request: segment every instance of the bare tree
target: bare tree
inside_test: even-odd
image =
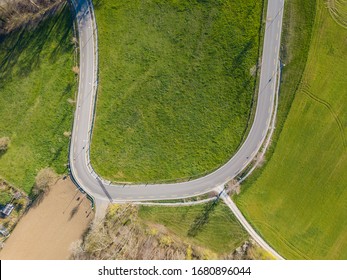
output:
[[[34,25],[42,20],[46,16],[50,14],[55,11],[65,3],[66,3],[66,0],[0,0],[0,34],[6,34],[20,27]]]
[[[56,173],[50,168],[47,168],[40,170],[35,179],[35,185],[33,191],[34,194],[44,193],[48,191],[49,186],[53,184],[57,178],[58,177]]]
[[[71,259],[171,259],[185,259],[188,251],[188,257],[192,259],[202,259],[206,254],[206,249],[202,250],[197,246],[190,244],[180,238],[167,230],[162,226],[157,228],[146,224],[138,216],[138,206],[132,205],[114,205],[109,206],[108,212],[104,220],[93,224],[82,242],[76,242],[69,248],[72,254]]]

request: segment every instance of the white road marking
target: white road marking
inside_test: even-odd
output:
[[[95,69],[97,65],[97,58],[95,55],[97,51],[95,48],[95,43],[97,43],[97,39],[95,38],[93,33],[90,29],[95,27],[94,19],[92,14],[89,14],[86,18],[86,20],[83,25],[79,26],[80,30],[80,33],[84,40],[80,39],[83,45],[81,45],[79,50],[82,54],[81,59],[81,67],[82,67],[80,75],[81,80],[86,79],[86,82],[93,81],[90,84],[94,85],[95,76],[96,72]],[[264,40],[264,47],[269,46],[264,53],[266,53],[264,67],[267,69],[261,73],[261,79],[264,83],[264,85],[271,81],[271,88],[276,87],[275,81],[268,80],[268,74],[272,70],[270,66],[272,57],[278,57],[278,47],[277,45],[281,38],[281,34],[277,33],[276,39],[277,44],[274,39],[273,34],[276,34],[276,25],[273,21],[268,23],[265,32],[270,32],[271,34],[270,38],[265,42]],[[82,91],[83,86],[80,82],[79,100],[79,107],[85,106],[82,112],[80,113],[84,115],[81,118],[83,122],[81,129],[80,134],[89,133],[93,116],[93,109],[95,105],[95,86],[92,86],[92,92],[89,91],[90,87],[86,87],[86,91]],[[187,183],[183,183],[183,186],[188,185],[192,188],[185,189],[178,185],[178,189],[173,192],[182,195],[180,194],[188,190],[190,195],[195,191],[195,195],[203,192],[201,188],[204,186],[193,181]],[[80,186],[86,189],[89,193],[93,194],[98,186],[94,181],[88,181],[84,182],[77,179],[76,179]],[[266,117],[266,106],[272,106],[272,104],[267,104],[266,95],[262,95],[258,95],[263,97],[258,99],[266,105],[260,111],[261,117]],[[261,121],[261,126],[254,132],[248,137],[255,137],[255,140],[259,138],[259,134],[265,126],[262,118]],[[249,155],[249,150],[259,149],[260,145],[254,147],[253,143],[248,147],[244,148],[240,155]],[[116,190],[113,195],[114,200],[117,195],[117,201],[122,200],[126,200],[127,196],[121,192]],[[211,184],[211,188],[215,182],[220,182],[224,180],[217,171],[218,176],[212,177]],[[160,198],[168,197],[160,194],[166,194],[165,190],[158,189],[158,191],[154,197]],[[273,7],[277,8],[278,4],[275,0],[269,0],[268,11]],[[278,9],[278,17],[272,20],[278,20],[278,28],[282,20],[282,11]],[[269,126],[266,123],[266,127],[263,133],[265,136]],[[75,169],[77,163],[72,162],[72,170]],[[136,198],[139,200],[144,197],[137,197],[137,195],[144,194],[140,192],[136,194]],[[85,1],[86,5],[83,4],[83,7],[88,7],[90,1]],[[78,160],[78,164],[85,164],[82,160]],[[90,174],[81,174],[85,177],[80,177],[84,179]],[[83,62],[84,52],[85,56],[84,61],[87,61],[87,65]],[[205,185],[206,191],[212,190]],[[274,60],[274,65],[278,65],[278,61]],[[86,123],[88,128],[84,131],[84,127]],[[91,111],[88,112],[88,105],[90,105]],[[272,48],[276,49],[276,53],[270,51],[274,49]],[[264,139],[259,139],[261,145],[263,140]],[[85,172],[84,169],[80,169],[81,172]],[[232,171],[227,175],[233,175]],[[135,191],[137,186],[134,185]],[[264,75],[265,71],[269,71]],[[273,90],[269,93],[273,94]],[[77,123],[75,123],[76,129],[77,127]],[[79,135],[79,137],[83,137],[83,135]],[[93,24],[92,27],[88,25]],[[84,78],[82,71],[84,71]],[[279,28],[277,32],[280,32]],[[95,36],[97,31],[95,30]],[[82,42],[84,41],[86,45]],[[89,116],[86,115],[89,113]],[[235,168],[241,167],[239,166]]]

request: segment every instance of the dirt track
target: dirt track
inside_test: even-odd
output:
[[[80,238],[87,228],[93,217],[90,202],[81,192],[77,191],[75,185],[68,179],[58,181],[55,185],[51,187],[50,191],[38,205],[31,208],[27,214],[22,218],[16,227],[0,252],[0,259],[68,259],[70,255],[70,246],[72,242]]]

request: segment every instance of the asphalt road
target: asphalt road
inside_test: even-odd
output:
[[[220,196],[254,240],[262,247],[278,259],[283,258],[256,233],[223,189],[224,184],[239,174],[253,159],[264,142],[271,123],[271,117],[273,112],[276,89],[278,63],[283,13],[284,0],[268,0],[266,27],[264,40],[259,90],[255,117],[250,131],[244,143],[234,156],[223,166],[214,172],[198,179],[182,183],[139,185],[113,185],[99,177],[92,168],[89,157],[90,140],[92,131],[96,97],[98,60],[97,51],[97,34],[92,12],[92,4],[85,0],[73,0],[77,14],[76,19],[79,32],[80,60],[80,75],[79,88],[70,147],[70,167],[71,175],[79,186],[98,203],[96,216],[102,216],[109,202],[139,201],[183,198],[197,195],[216,190],[220,192]]]
[[[277,77],[276,73],[279,60],[279,53],[282,23],[284,0],[269,0],[268,3],[265,34],[262,59],[259,90],[255,117],[250,131],[242,146],[228,162],[216,171],[198,179],[180,183],[136,185],[114,185],[98,176],[91,167],[89,157],[90,140],[92,131],[96,97],[97,77],[97,41],[91,5],[88,1],[80,0],[75,0],[77,15],[77,20],[79,32],[80,58],[80,74],[79,89],[72,134],[70,150],[70,167],[71,173],[77,184],[87,193],[97,201],[113,202],[122,201],[141,201],[174,199],[194,196],[208,192],[215,188],[223,185],[239,174],[241,170],[249,164],[257,153],[265,138],[270,125],[274,102]]]

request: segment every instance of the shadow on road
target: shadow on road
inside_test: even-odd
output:
[[[96,178],[97,181],[100,186],[107,197],[109,200],[111,204],[112,202],[112,198],[108,192],[107,191],[101,180],[98,178]]]

